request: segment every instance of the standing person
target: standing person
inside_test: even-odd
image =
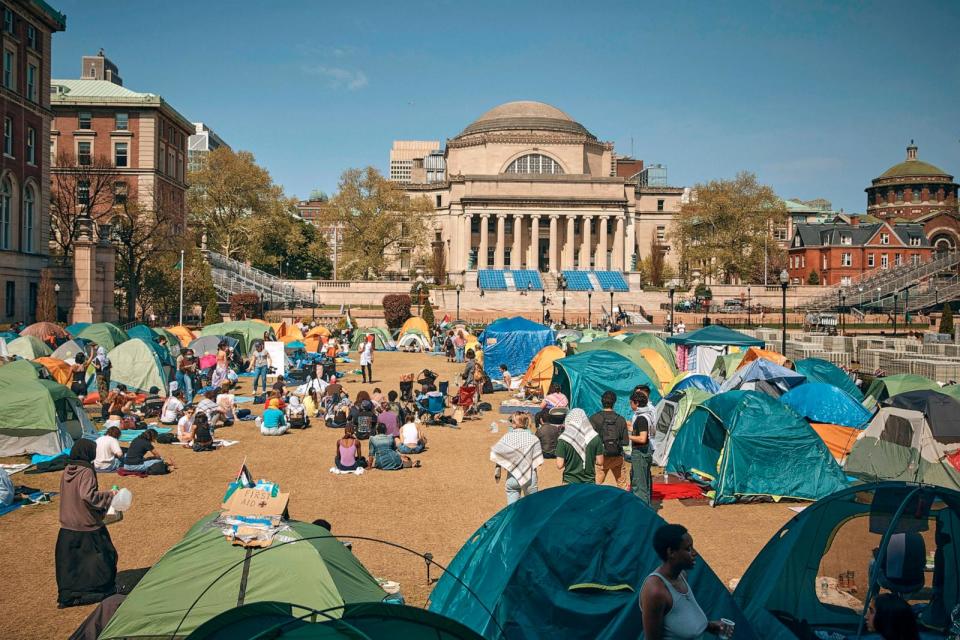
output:
[[[631,461],[631,488],[634,494],[648,505],[652,504],[652,488],[653,482],[650,469],[652,464],[653,448],[650,437],[653,427],[655,412],[648,399],[649,389],[645,393],[642,389],[634,391],[630,398],[631,408],[634,410],[632,428],[629,438],[632,446]]]
[[[266,394],[267,390],[267,377],[269,369],[272,365],[272,361],[269,353],[265,350],[265,346],[263,342],[258,341],[253,352],[250,357],[249,364],[254,374],[253,387],[254,396],[257,395],[258,382],[262,379],[262,385],[263,393]]]
[[[103,520],[116,491],[99,491],[96,473],[93,464],[98,448],[91,440],[81,439],[74,443],[60,482],[59,513],[60,527],[55,549],[55,561],[59,608],[96,603],[114,593],[117,568],[117,553]]]
[[[536,436],[540,442],[543,455],[545,459],[553,459],[557,457],[556,452],[559,438],[567,413],[567,408],[557,408],[549,411],[543,421],[537,425]]]
[[[628,480],[623,468],[624,463],[623,446],[628,443],[628,432],[626,422],[623,417],[617,414],[613,409],[617,398],[616,393],[611,390],[606,390],[601,397],[601,403],[602,409],[589,418],[591,423],[601,439],[603,447],[603,457],[602,462],[596,469],[596,484],[604,484],[608,472],[612,472],[618,488],[628,490]]]
[[[662,561],[661,565],[646,578],[642,586],[639,603],[642,614],[644,637],[653,640],[698,640],[706,632],[719,635],[727,626],[719,621],[709,621],[696,600],[685,574],[694,568],[698,554],[694,548],[692,539],[684,526],[673,524],[664,524],[655,532],[652,543],[655,551]]]
[[[185,402],[192,402],[194,395],[194,382],[193,377],[196,372],[197,366],[193,349],[188,348],[181,351],[176,360],[176,379],[179,388],[183,390]]]
[[[372,369],[374,346],[374,337],[372,334],[366,336],[360,351],[360,362],[364,383],[373,383]]]
[[[538,491],[537,469],[542,465],[544,460],[539,440],[529,430],[531,420],[529,414],[522,412],[511,415],[511,428],[491,449],[490,458],[495,464],[495,480],[499,483],[502,468],[506,470],[509,476],[505,483],[507,505],[515,503],[522,495],[526,496]]]
[[[97,386],[100,402],[102,406],[102,417],[106,418],[107,412],[106,399],[109,393],[112,364],[104,347],[98,345],[96,355],[93,360],[93,364],[96,374],[96,378]]]
[[[476,386],[476,374],[477,364],[474,351],[471,349],[466,351],[466,355],[465,366],[463,371],[464,386]]]
[[[453,330],[448,330],[444,342],[444,349],[448,363],[454,362],[455,358],[454,334]]]
[[[562,481],[566,484],[595,484],[595,466],[602,465],[602,442],[583,409],[576,408],[569,412],[564,421],[564,428],[558,439],[556,453],[556,466],[562,473]]]
[[[458,330],[454,339],[455,357],[455,363],[463,363],[464,359],[466,342],[466,338],[462,329]]]
[[[84,398],[87,393],[86,374],[86,357],[84,353],[80,352],[75,355],[74,362],[70,367],[71,375],[71,391],[78,396],[81,406],[83,405]]]
[[[228,343],[224,340],[218,344],[218,350],[216,356],[216,364],[211,377],[210,385],[214,387],[219,387],[222,381],[227,379],[230,350]]]

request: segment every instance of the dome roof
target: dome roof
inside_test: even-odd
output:
[[[458,137],[474,134],[496,131],[532,130],[558,132],[586,135],[591,138],[595,138],[587,129],[556,107],[538,101],[515,101],[502,104],[489,110],[463,130]]]
[[[907,148],[907,158],[906,160],[891,167],[877,178],[877,180],[902,177],[918,177],[935,176],[942,177],[948,180],[953,177],[943,170],[936,166],[918,159],[918,148],[911,140],[911,144]]]

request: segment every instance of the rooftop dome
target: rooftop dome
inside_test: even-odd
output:
[[[503,104],[487,111],[461,132],[460,136],[496,131],[514,131],[519,130],[560,132],[584,135],[596,139],[588,130],[565,113],[553,106],[538,101],[515,101]]]
[[[911,143],[907,148],[907,158],[905,161],[895,165],[880,175],[878,179],[904,177],[935,176],[941,176],[948,179],[953,177],[943,170],[936,166],[918,159],[917,154],[918,148],[911,139]]]

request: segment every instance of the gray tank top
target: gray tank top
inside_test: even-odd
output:
[[[706,616],[696,600],[689,585],[684,576],[680,576],[686,588],[686,593],[678,592],[668,579],[654,570],[647,578],[654,576],[662,581],[667,588],[672,598],[672,606],[664,618],[663,640],[698,640],[706,630],[708,621]]]

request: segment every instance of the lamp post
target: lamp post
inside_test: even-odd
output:
[[[588,290],[587,294],[588,298],[588,322],[587,324],[588,328],[592,327],[591,310],[592,291]]]
[[[862,297],[864,289],[862,285],[859,285],[858,288],[858,307],[863,305],[862,304]]]
[[[59,294],[61,290],[61,286],[59,283],[55,283],[54,287],[55,295],[55,322],[59,321],[60,316],[59,311]]]
[[[840,317],[841,327],[841,335],[845,335],[846,327],[845,315],[846,305],[846,297],[845,293],[841,293],[841,313]]]
[[[669,328],[669,332],[671,336],[674,335],[674,331],[675,317],[674,319],[675,309],[674,303],[675,287],[670,285],[669,292],[669,315],[670,319]]]
[[[459,283],[456,287],[456,320],[460,320],[460,302],[461,286]]]
[[[614,323],[614,312],[613,308],[614,304],[614,292],[612,286],[609,290],[610,300],[610,324],[613,325]]]
[[[896,337],[897,335],[897,312],[898,296],[899,292],[895,291],[893,294],[893,336]]]
[[[540,304],[541,302],[541,323],[545,323],[545,306],[546,302],[545,291],[541,294]]]
[[[752,326],[751,305],[752,307],[751,300],[751,288],[749,284],[747,287],[747,302],[748,326]]]
[[[789,275],[786,270],[782,270],[779,276],[782,293],[782,328],[781,355],[786,356],[786,293],[789,282]]]
[[[311,303],[312,313],[312,322],[316,323],[315,322],[316,318],[316,292],[317,288],[315,283],[312,288],[312,299]]]
[[[557,277],[558,287],[562,293],[562,322],[564,326],[566,326],[565,317],[565,312],[566,300],[565,295],[567,288],[567,283],[566,278],[561,272]]]

